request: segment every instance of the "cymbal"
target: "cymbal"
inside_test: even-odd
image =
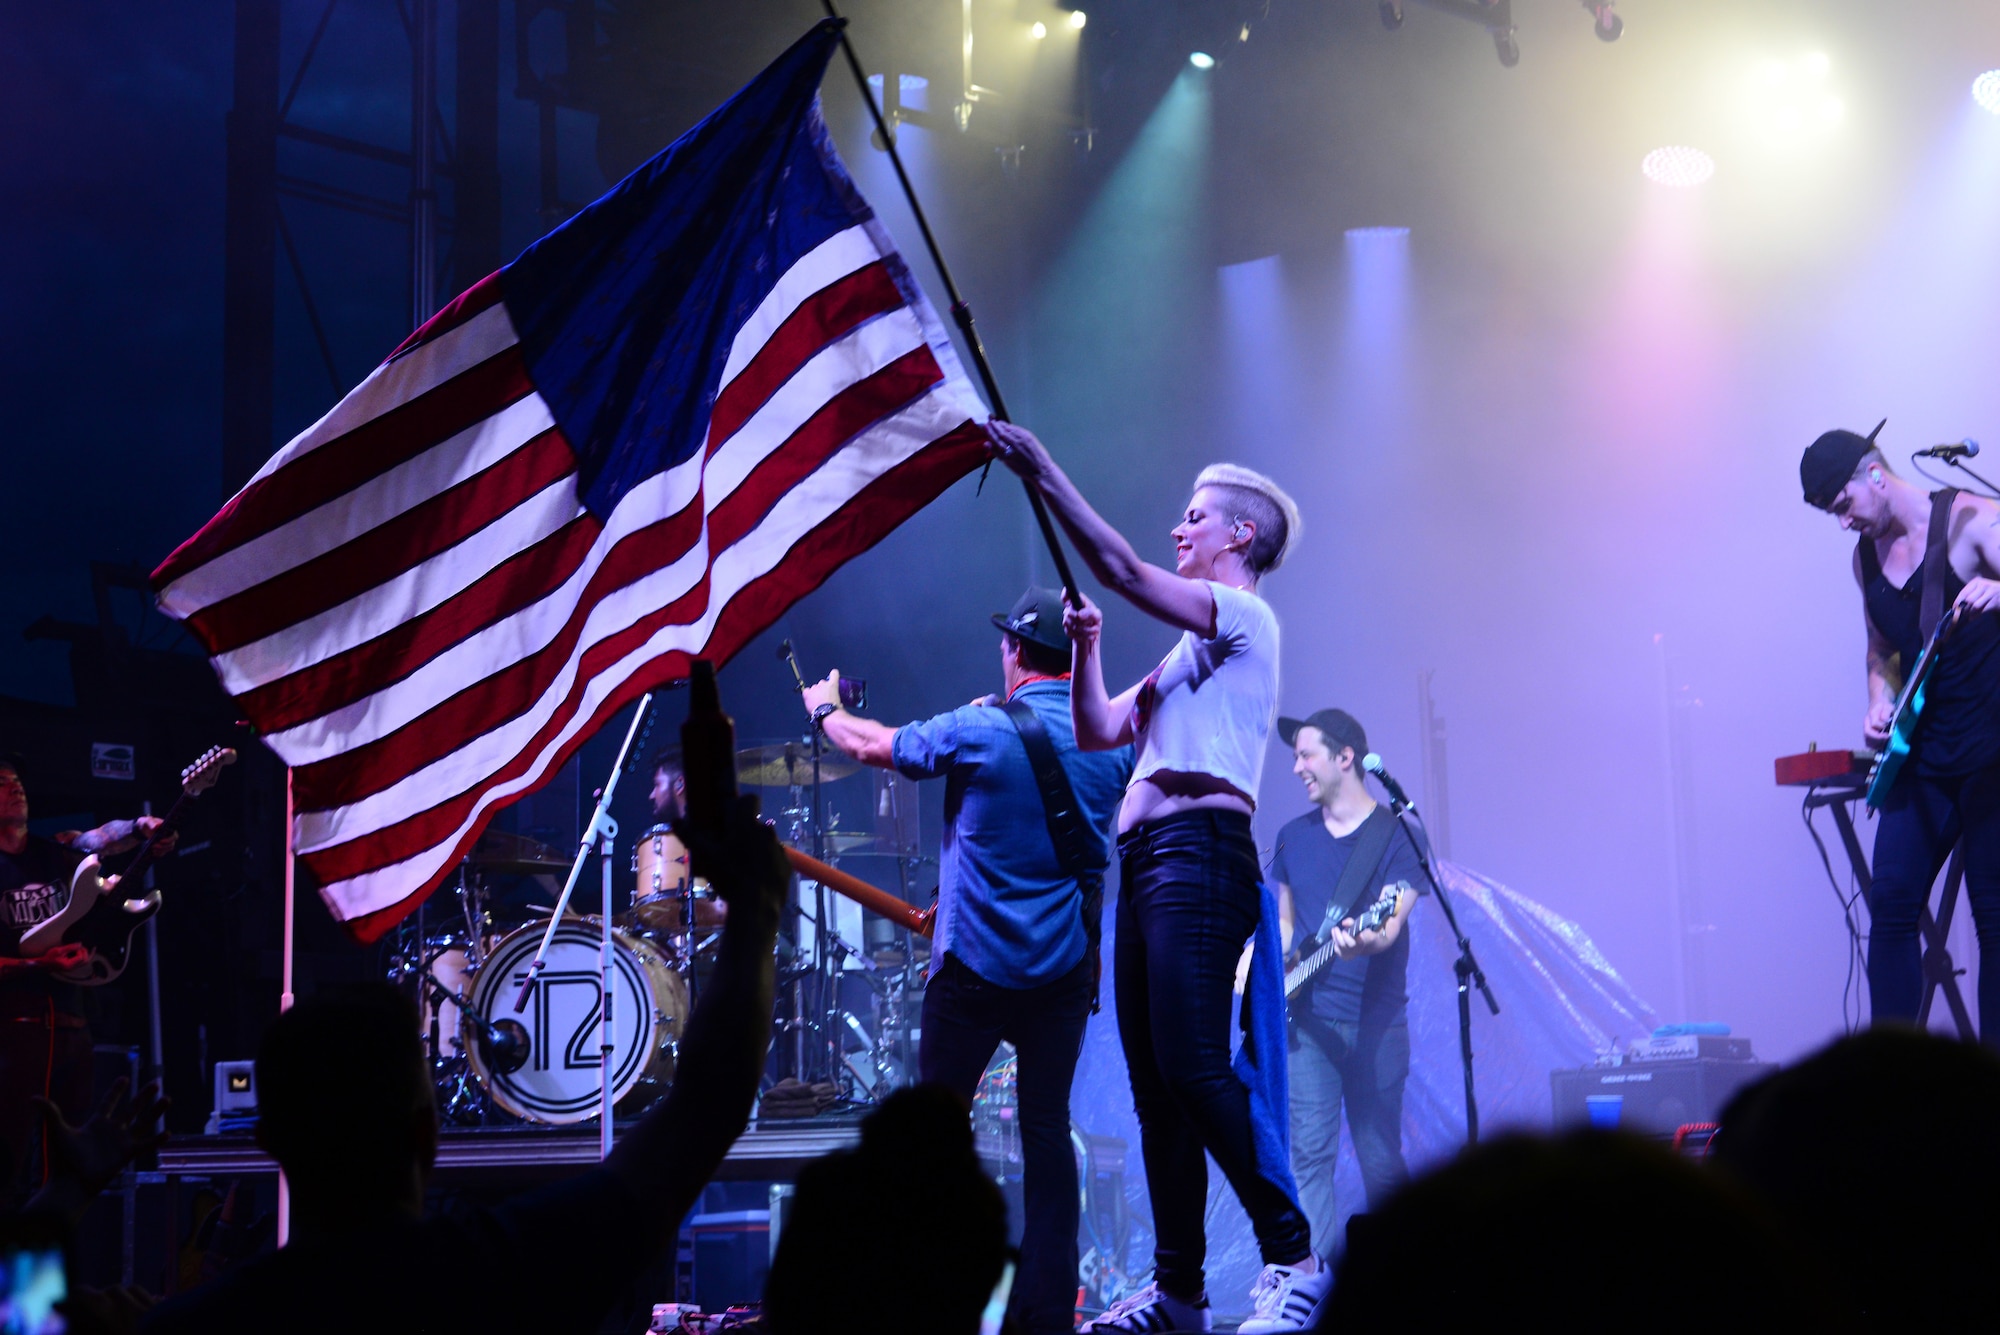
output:
[[[786,742],[739,750],[735,757],[738,781],[743,784],[764,787],[804,787],[813,781],[814,765],[810,746],[801,742]],[[861,765],[837,750],[822,750],[818,765],[821,781],[830,781],[859,773]]]
[[[876,841],[877,836],[869,832],[834,830],[828,830],[823,837],[824,847],[830,852],[837,855],[857,850]]]
[[[466,859],[473,869],[497,875],[531,875],[549,872],[567,872],[572,861],[556,849],[527,837],[503,831],[489,830],[482,834]]]

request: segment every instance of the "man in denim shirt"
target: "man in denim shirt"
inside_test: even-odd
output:
[[[1069,1092],[1097,985],[1096,930],[1086,919],[1084,888],[1061,868],[1024,743],[1001,701],[1020,700],[1034,710],[1055,749],[1088,829],[1090,862],[1101,868],[1108,860],[1108,830],[1133,766],[1132,748],[1084,754],[1075,747],[1069,704],[1070,647],[1062,629],[1062,600],[1056,591],[1030,588],[1008,615],[991,618],[1002,633],[1001,664],[1005,693],[895,730],[849,713],[838,705],[838,672],[805,691],[805,704],[833,743],[855,759],[917,779],[946,778],[946,821],[931,974],[923,1003],[920,1078],[948,1086],[969,1101],[1001,1040],[1016,1048],[1018,1111],[1024,1158],[1025,1226],[1013,1310],[1028,1335],[1071,1332],[1077,1279],[1078,1185],[1069,1135]]]

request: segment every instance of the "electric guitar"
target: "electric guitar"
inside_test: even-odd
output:
[[[1335,943],[1329,939],[1312,954],[1288,971],[1285,978],[1285,998],[1290,1000],[1336,957]],[[1401,889],[1397,885],[1384,887],[1380,897],[1354,919],[1353,935],[1381,928],[1396,913]]]
[[[1958,610],[1954,606],[1940,621],[1921,653],[1897,699],[1886,746],[1876,757],[1868,777],[1865,798],[1869,808],[1878,809],[1884,804],[1903,765],[1913,752],[1915,735],[1925,703],[1925,689],[1938,661],[1941,649],[1949,633],[1959,622]]]
[[[24,959],[44,954],[66,940],[89,951],[87,962],[72,969],[56,971],[55,976],[77,984],[98,985],[115,980],[129,964],[132,935],[157,912],[162,898],[157,890],[136,898],[114,893],[154,858],[156,847],[173,829],[185,806],[214,785],[223,768],[235,762],[238,756],[232,748],[214,747],[181,772],[181,793],[163,821],[147,837],[120,874],[105,877],[98,855],[87,856],[72,875],[69,899],[59,912],[28,930],[21,938],[19,953]]]

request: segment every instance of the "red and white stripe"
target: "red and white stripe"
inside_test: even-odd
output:
[[[436,886],[496,810],[539,785],[620,706],[701,656],[723,662],[785,608],[979,462],[982,414],[933,315],[892,281],[887,240],[869,223],[834,235],[786,272],[733,338],[703,454],[635,486],[601,525],[577,501],[574,453],[530,379],[494,278],[468,290],[317,423],[282,449],[226,507],[154,573],[160,606],[201,638],[225,687],[294,772],[294,849],[320,880],[327,904],[363,940],[376,938]]]

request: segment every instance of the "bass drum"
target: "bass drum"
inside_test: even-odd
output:
[[[519,1013],[513,1007],[547,924],[524,925],[495,943],[479,970],[471,997],[474,1008],[489,1024],[517,1023],[526,1033],[527,1058],[519,1069],[506,1073],[492,1069],[480,1043],[469,1044],[472,1069],[495,1104],[517,1117],[548,1124],[572,1124],[591,1118],[601,1110],[599,1021],[601,925],[578,918],[564,920],[556,929],[543,971]],[[677,1046],[689,1010],[686,982],[646,943],[614,930],[612,1090],[615,1104],[642,1086],[665,1087],[673,1078]]]

